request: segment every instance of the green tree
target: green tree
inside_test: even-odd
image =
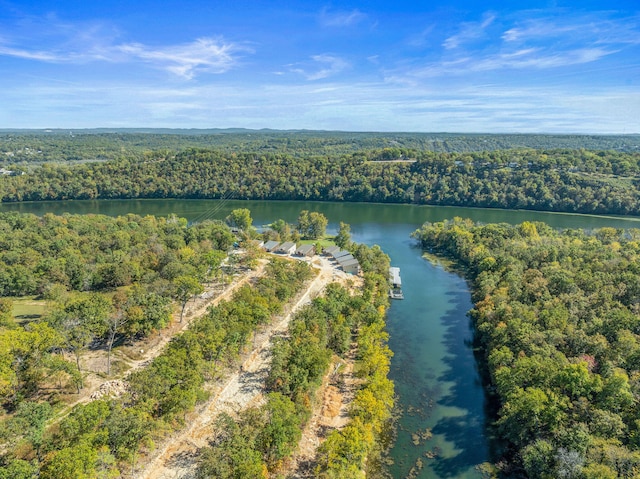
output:
[[[124,408],[121,404],[117,404],[111,411],[111,413],[105,424],[108,434],[108,444],[115,457],[121,460],[130,460],[132,467],[132,471],[135,465],[137,453],[144,440],[149,437],[151,430],[151,425],[150,418],[143,412],[134,408]]]
[[[270,228],[277,233],[280,241],[282,242],[290,240],[291,236],[291,226],[282,219],[278,219],[270,225]]]
[[[130,317],[125,314],[124,307],[127,299],[126,294],[117,291],[112,300],[114,309],[113,313],[108,316],[107,321],[107,375],[111,375],[111,355],[114,342],[116,335],[121,333],[125,330],[126,324]]]
[[[530,479],[552,479],[554,476],[554,464],[555,466],[554,456],[555,450],[552,444],[546,440],[539,439],[534,442],[523,449],[523,462],[525,470]]]
[[[201,257],[207,266],[207,271],[206,275],[208,279],[213,276],[216,279],[221,270],[223,261],[227,258],[227,254],[223,251],[219,250],[209,250]]]
[[[149,291],[141,285],[137,283],[129,293],[124,309],[126,319],[122,325],[126,328],[125,333],[129,336],[133,336],[137,335],[146,336],[153,331],[164,328],[169,322],[171,318],[171,300],[157,292]]]
[[[289,398],[278,393],[271,393],[268,395],[266,408],[268,420],[258,435],[257,441],[268,465],[272,468],[278,464],[281,460],[290,455],[296,446],[301,436],[300,423],[300,419],[296,410],[296,406]]]
[[[17,441],[24,441],[32,447],[35,452],[37,457],[40,458],[41,447],[43,443],[43,437],[45,430],[46,422],[52,417],[52,409],[48,402],[41,402],[23,401],[19,405],[14,415],[7,420],[5,427],[10,436],[9,440],[15,443]]]
[[[194,296],[202,293],[204,289],[200,282],[192,276],[187,276],[183,275],[178,277],[174,280],[175,296],[177,300],[181,303],[181,309],[180,322],[182,322],[187,302]]]
[[[240,427],[227,413],[221,413],[215,421],[215,429],[216,433],[211,447],[204,450],[201,455],[196,477],[200,479],[243,479],[248,478],[265,479],[269,477],[266,465],[262,459],[262,455],[254,446],[254,438]]]
[[[93,479],[96,477],[95,464],[97,457],[97,453],[90,444],[82,443],[75,446],[67,447],[51,453],[46,457],[41,469],[39,478],[43,479]]]
[[[296,225],[296,229],[302,237],[306,237],[309,231],[311,222],[310,219],[310,215],[308,210],[302,210],[299,214]]]
[[[51,323],[60,333],[67,348],[75,355],[78,372],[81,373],[80,356],[82,351],[87,348],[94,339],[101,337],[107,332],[108,328],[107,320],[111,311],[111,304],[105,296],[94,293],[89,293],[76,296],[65,304],[63,308],[55,312],[50,319]],[[83,386],[83,381],[80,375],[78,386],[80,390]]]
[[[325,234],[328,223],[326,216],[321,213],[316,212],[312,212],[309,216],[310,225],[309,226],[308,235],[307,233],[309,239],[317,239],[322,238]]]
[[[334,240],[337,245],[343,249],[349,249],[351,244],[351,240],[350,225],[342,222],[340,222],[338,232]]]
[[[237,228],[242,231],[247,231],[251,226],[253,222],[251,215],[250,210],[243,208],[232,210],[230,214],[226,218],[226,222],[232,227]]]
[[[312,239],[318,239],[324,236],[328,222],[327,218],[322,213],[314,212],[310,212],[307,210],[302,210],[299,215],[296,228],[297,230],[303,238]]]
[[[4,466],[0,466],[0,479],[34,479],[38,477],[38,467],[35,465],[27,461],[19,459],[14,459]]]
[[[0,327],[15,327],[15,322],[12,315],[13,307],[13,302],[8,298],[0,298]]]

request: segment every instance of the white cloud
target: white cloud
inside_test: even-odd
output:
[[[337,74],[349,67],[349,63],[341,58],[333,55],[325,54],[311,56],[311,59],[315,62],[315,66],[307,66],[304,68],[298,67],[290,69],[292,72],[300,74],[310,81],[314,81],[324,79]],[[319,70],[317,65],[321,65]]]
[[[606,56],[614,54],[618,50],[610,50],[597,47],[592,48],[580,48],[564,51],[551,51],[538,48],[527,48],[514,51],[480,56],[465,56],[450,60],[445,60],[438,62],[433,62],[426,65],[400,69],[390,72],[387,77],[387,81],[395,81],[401,78],[418,80],[419,79],[443,77],[454,75],[459,76],[467,76],[471,73],[478,72],[491,72],[507,70],[537,70],[566,67],[594,62]]]
[[[367,18],[367,15],[356,9],[349,11],[345,11],[331,12],[324,8],[320,14],[319,21],[322,26],[329,27],[348,27],[356,24]]]
[[[404,61],[404,66],[389,69],[388,78],[395,79],[408,76],[409,81],[454,75],[461,77],[478,72],[495,72],[511,70],[540,70],[567,67],[597,62],[618,53],[625,55],[624,50],[640,44],[640,16],[614,18],[610,11],[576,15],[556,10],[539,10],[535,11],[520,11],[501,18],[498,26],[494,14],[485,14],[483,21],[462,23],[457,34],[449,37],[442,43],[441,58],[436,58],[435,52],[431,52],[426,60],[418,58]],[[637,62],[625,62],[627,70],[637,67]]]
[[[640,44],[640,16],[636,15],[620,18],[614,18],[610,12],[599,12],[575,15],[568,12],[542,12],[520,12],[519,15],[526,15],[524,19],[516,19],[514,26],[503,33],[502,40],[509,43],[521,43],[542,41],[546,43],[551,39],[558,40],[568,44],[582,43],[586,42],[607,45]]]
[[[458,33],[449,37],[444,41],[443,46],[446,49],[454,49],[460,47],[461,45],[484,37],[486,29],[493,23],[496,18],[495,14],[486,13],[482,21],[480,22],[465,22],[461,24]]]
[[[236,63],[235,53],[242,50],[246,51],[246,48],[241,48],[237,45],[219,40],[208,38],[201,38],[192,43],[158,48],[153,48],[137,43],[117,46],[116,50],[123,53],[130,59],[139,59],[160,68],[187,79],[191,79],[198,72],[218,73],[224,73],[233,67]]]
[[[18,48],[14,48],[0,44],[0,56],[7,56],[24,59],[48,62],[61,62],[66,59],[52,52],[42,51],[31,51]]]
[[[592,62],[616,52],[615,50],[608,50],[601,48],[581,48],[558,52],[541,51],[538,49],[530,48],[512,52],[489,56],[476,62],[471,59],[466,67],[472,71],[485,71],[503,69],[522,69],[529,68],[540,69],[562,67]]]
[[[190,79],[199,73],[225,73],[236,65],[240,55],[252,51],[245,45],[224,40],[220,37],[203,37],[187,43],[152,46],[137,42],[123,42],[119,31],[111,25],[98,22],[89,22],[74,24],[61,21],[54,15],[43,17],[26,17],[20,23],[21,27],[12,31],[6,30],[0,38],[0,56],[57,64],[83,64],[93,62],[120,63],[141,62],[155,68],[164,70],[183,78]],[[23,30],[29,30],[29,35],[24,34]]]
[[[52,63],[84,63],[98,61],[121,63],[136,61],[142,61],[156,68],[165,70],[173,74],[186,79],[191,79],[198,73],[225,73],[237,64],[239,52],[250,52],[251,50],[241,45],[219,39],[209,38],[201,38],[187,44],[153,47],[138,43],[132,43],[107,46],[88,46],[84,51],[34,50],[13,47],[6,45],[0,44],[0,56],[7,56],[24,59]]]

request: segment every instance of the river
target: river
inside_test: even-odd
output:
[[[490,459],[489,440],[486,434],[485,399],[471,347],[472,331],[466,313],[471,307],[469,290],[464,280],[457,275],[425,260],[409,235],[426,221],[439,221],[457,216],[469,218],[475,221],[517,223],[524,221],[543,221],[554,227],[587,229],[608,226],[621,228],[640,227],[640,218],[621,218],[488,209],[374,204],[254,201],[190,200],[124,200],[120,201],[83,201],[1,204],[0,211],[30,212],[40,215],[47,213],[97,213],[115,216],[129,213],[164,216],[173,213],[194,222],[209,219],[223,219],[233,208],[249,208],[256,225],[264,225],[280,218],[295,224],[300,210],[319,211],[329,218],[328,232],[335,232],[340,221],[351,224],[353,241],[380,245],[391,258],[393,265],[401,268],[405,301],[393,301],[388,316],[389,345],[394,352],[390,376],[395,382],[401,410],[397,440],[391,452],[392,463],[390,470],[394,478],[404,479],[413,468],[415,478],[451,478],[474,479],[481,477],[475,466]]]

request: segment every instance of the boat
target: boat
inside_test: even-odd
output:
[[[400,268],[396,267],[389,267],[389,283],[390,281],[389,297],[392,299],[396,299],[400,300],[405,299],[401,288],[402,284],[400,274]]]

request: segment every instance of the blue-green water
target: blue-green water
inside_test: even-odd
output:
[[[374,204],[194,200],[125,200],[120,201],[88,201],[3,204],[0,209],[36,213],[95,213],[114,215],[130,213],[167,216],[170,212],[193,221],[211,218],[222,219],[234,208],[246,207],[251,210],[255,225],[268,224],[280,218],[293,223],[301,210],[320,211],[330,219],[329,232],[335,232],[339,221],[350,223],[354,241],[380,245],[390,256],[393,265],[401,268],[405,301],[393,301],[387,317],[391,348],[394,352],[391,371],[402,411],[397,440],[391,452],[394,463],[391,467],[393,478],[404,479],[420,459],[424,465],[413,478],[480,478],[475,466],[489,460],[489,442],[485,433],[485,399],[471,347],[472,331],[466,313],[471,306],[469,290],[464,280],[457,275],[425,261],[409,234],[426,221],[439,221],[457,216],[470,218],[476,221],[518,223],[525,221],[544,221],[552,226],[565,228],[640,227],[640,218],[618,218],[502,210]],[[431,439],[423,439],[416,435],[422,433]]]

